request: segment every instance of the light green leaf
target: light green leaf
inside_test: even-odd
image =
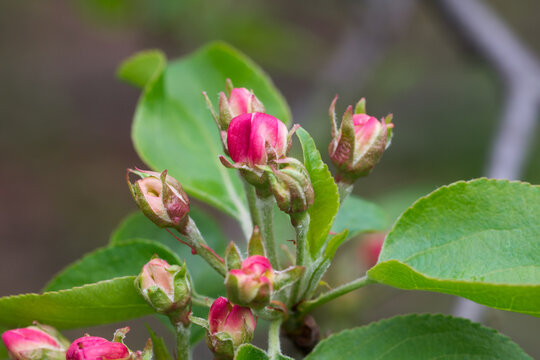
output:
[[[326,164],[322,161],[321,156],[311,136],[304,129],[299,128],[296,133],[301,143],[304,155],[304,164],[310,176],[311,181],[313,185],[315,196],[314,204],[309,208],[308,212],[310,216],[310,223],[307,236],[310,252],[313,258],[316,258],[319,252],[323,247],[327,238],[335,216],[339,208],[339,197],[337,187]]]
[[[368,359],[391,360],[457,359],[462,360],[470,359],[479,360],[516,360],[521,359],[533,360],[509,339],[494,330],[468,320],[440,315],[427,315],[418,315],[399,316],[358,328],[343,331],[320,342],[304,360],[331,360]]]
[[[128,276],[100,282],[71,289],[39,294],[25,294],[0,298],[0,326],[10,328],[29,326],[34,321],[53,326],[59,329],[66,329],[104,324],[132,319],[153,313],[154,311],[137,292],[134,285],[135,276]]]
[[[142,89],[148,84],[155,80],[165,69],[167,61],[164,53],[158,50],[147,50],[136,54],[123,62],[120,66],[117,72],[117,77],[130,84]]]
[[[206,91],[217,106],[217,94],[225,89],[225,79],[230,78],[236,87],[246,87],[252,90],[265,105],[268,113],[279,118],[286,123],[290,121],[290,112],[285,101],[265,73],[243,54],[223,43],[212,43],[188,56],[169,63],[164,71],[146,86],[145,91],[137,107],[132,132],[135,148],[142,159],[153,169],[159,171],[168,169],[170,174],[178,179],[189,194],[218,208],[242,221],[248,230],[250,217],[245,203],[243,187],[235,171],[224,168],[217,158],[223,152],[217,128],[207,108],[201,92]],[[128,62],[122,68],[134,66]]]
[[[235,354],[234,360],[270,360],[270,358],[265,351],[253,345],[249,344],[242,344],[238,349]]]
[[[99,249],[86,255],[81,259],[67,267],[50,281],[43,291],[55,291],[74,287],[122,276],[138,275],[141,271],[142,267],[149,261],[154,254],[165,260],[170,264],[182,264],[181,260],[166,247],[156,242],[141,239],[137,240],[133,240]]]
[[[350,195],[342,204],[332,226],[332,231],[338,233],[348,228],[350,237],[363,233],[388,230],[389,224],[388,217],[384,210],[377,205],[354,195]]]
[[[370,278],[379,282],[400,288],[434,291],[458,295],[491,307],[540,316],[540,188],[526,183],[497,180],[478,179],[468,182],[458,182],[439,189],[418,201],[400,217],[385,241],[378,264],[367,273]]]
[[[111,237],[111,244],[115,245],[131,241],[135,238],[151,240],[164,245],[178,255],[181,260],[186,262],[188,269],[193,280],[197,291],[208,296],[218,296],[224,293],[224,286],[222,277],[215,272],[203,259],[198,256],[191,253],[191,249],[177,240],[164,229],[158,227],[148,219],[140,212],[136,212],[126,218],[113,233]],[[218,254],[223,254],[227,245],[227,240],[221,231],[219,224],[207,214],[196,207],[192,206],[190,210],[190,216],[193,218],[209,246],[213,248]]]

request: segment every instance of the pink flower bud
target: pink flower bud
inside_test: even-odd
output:
[[[228,272],[225,282],[227,290],[227,294],[231,301],[239,305],[252,307],[258,309],[265,307],[270,301],[273,290],[273,283],[274,275],[272,267],[269,261],[265,256],[255,255],[244,260],[241,265],[241,269],[233,269]]]
[[[171,176],[168,176],[166,170],[161,173],[150,171],[136,170],[128,169],[128,184],[135,201],[145,215],[157,225],[161,227],[182,227],[185,223],[187,219],[189,211],[189,200],[178,181]],[[129,172],[142,177],[134,183],[129,182]]]
[[[332,140],[329,147],[329,154],[332,161],[339,170],[337,180],[351,183],[359,177],[367,175],[379,160],[389,143],[390,136],[393,125],[391,122],[392,116],[390,115],[380,121],[373,117],[365,114],[365,99],[361,99],[357,105],[354,114],[353,109],[350,105],[343,116],[341,125],[338,132],[334,110],[337,96],[332,103],[330,109],[330,113],[332,121]]]
[[[376,233],[374,234],[366,235],[360,244],[359,250],[359,254],[363,264],[368,269],[374,266],[378,261],[379,256],[383,246],[386,234],[384,233]]]
[[[85,336],[74,341],[67,350],[66,356],[66,360],[126,360],[130,358],[130,353],[127,347],[122,342],[111,342],[101,337]]]
[[[256,320],[253,315],[250,308],[234,305],[227,299],[222,296],[215,300],[210,309],[208,318],[209,324],[206,339],[208,345],[215,355],[217,359],[232,359],[234,356],[234,350],[241,344],[251,342],[256,325]]]
[[[135,281],[135,284],[141,294],[150,305],[158,312],[167,314],[174,322],[178,322],[189,323],[188,318],[190,311],[189,307],[191,298],[191,286],[187,276],[186,266],[170,265],[164,260],[158,258],[154,258],[144,265],[142,271]]]
[[[233,88],[230,94],[228,101],[232,118],[243,114],[257,112],[264,112],[264,108],[262,104],[258,99],[252,92],[245,88]]]
[[[67,345],[64,338],[52,328],[41,325],[37,325],[24,328],[15,329],[7,331],[2,334],[2,339],[11,357],[20,360],[36,360],[45,358],[57,360],[64,359]]]
[[[232,119],[227,134],[227,144],[229,153],[233,161],[236,163],[246,164],[251,167],[258,165],[266,164],[271,159],[277,159],[285,156],[288,148],[287,137],[288,133],[286,125],[276,118],[267,114],[255,112],[257,113],[246,114],[240,115]]]

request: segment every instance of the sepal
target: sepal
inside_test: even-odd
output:
[[[266,251],[259,227],[256,224],[253,229],[253,231],[248,243],[248,255],[251,256],[258,255],[266,257]]]
[[[225,262],[227,271],[234,269],[240,269],[241,267],[242,261],[242,257],[240,251],[237,246],[233,241],[231,241],[228,246],[225,253]]]
[[[293,284],[300,279],[302,275],[305,271],[305,266],[292,266],[282,271],[275,271],[274,274],[274,283],[273,281],[275,291],[278,291],[284,288]]]

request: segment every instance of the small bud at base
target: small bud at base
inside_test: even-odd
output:
[[[66,349],[60,341],[46,332],[36,326],[29,326],[31,327],[9,330],[2,334],[2,339],[11,357],[15,359],[24,360],[32,360],[46,357],[52,359],[60,359],[64,358]]]
[[[126,360],[130,358],[130,353],[127,347],[123,344],[119,342],[111,342],[101,337],[85,336],[74,341],[67,350],[66,356],[66,360]]]

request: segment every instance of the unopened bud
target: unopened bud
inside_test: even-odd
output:
[[[87,336],[83,336],[72,343],[68,349],[66,355],[66,360],[126,360],[130,358],[130,351],[122,342],[111,342],[101,337]]]
[[[135,201],[145,215],[157,225],[161,227],[170,227],[181,228],[187,221],[189,210],[189,200],[178,181],[171,176],[168,176],[166,170],[161,173],[150,171],[136,170],[128,169],[127,179],[129,187]],[[142,178],[133,183],[130,182],[129,177],[130,172]]]
[[[304,212],[314,203],[314,190],[308,173],[304,165],[299,160],[292,158],[286,158],[278,162],[279,169],[273,169],[268,173],[272,192],[280,209],[289,214]]]
[[[250,308],[233,305],[227,298],[221,297],[214,301],[210,309],[208,319],[208,329],[206,335],[206,340],[207,344],[214,354],[216,359],[221,360],[229,360],[233,359],[236,348],[242,344],[251,342],[256,325],[256,321]]]
[[[51,327],[35,323],[34,325],[24,328],[9,330],[2,334],[2,339],[9,353],[10,358],[20,360],[39,360],[43,359],[60,360],[64,360],[66,355],[66,350],[70,343],[57,331]]]
[[[227,95],[223,92],[220,93],[219,102],[219,122],[220,130],[227,131],[230,123],[233,118],[237,116],[249,113],[260,112],[264,114],[265,110],[264,106],[254,94],[253,92],[245,88],[234,88],[231,81],[227,80]]]
[[[175,323],[181,322],[185,324],[189,323],[188,316],[190,312],[191,288],[187,273],[186,266],[170,265],[164,260],[157,258],[153,258],[143,267],[142,271],[135,280],[135,284],[141,294],[145,299],[157,312],[165,314]]]
[[[336,97],[330,107],[330,115],[332,122],[332,140],[329,146],[329,154],[332,161],[339,171],[337,180],[349,183],[354,182],[357,178],[367,175],[379,160],[389,143],[393,126],[391,122],[392,116],[390,115],[380,121],[374,117],[370,116],[365,113],[365,100],[361,99],[355,108],[354,113],[352,106],[349,106],[343,116],[339,132],[337,129],[335,110]]]
[[[271,264],[267,258],[259,255],[249,257],[242,262],[240,269],[234,269],[229,271],[226,277],[225,282],[229,299],[234,303],[243,306],[248,306],[259,310],[269,304],[273,289],[273,281],[274,273]]]

